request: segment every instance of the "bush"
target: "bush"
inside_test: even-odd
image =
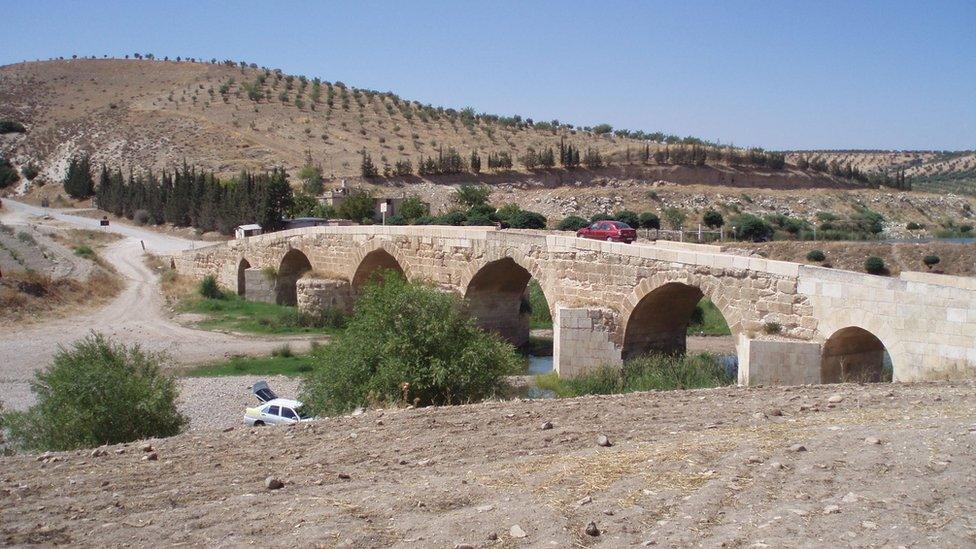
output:
[[[438,224],[446,225],[459,226],[463,224],[467,219],[468,215],[464,212],[459,210],[452,210],[437,218]]]
[[[651,212],[644,212],[639,215],[639,227],[647,229],[660,229],[661,225],[660,222],[660,218],[655,214]]]
[[[347,328],[328,345],[320,348],[313,355],[314,370],[303,380],[301,400],[317,414],[339,414],[370,403],[389,404],[403,402],[424,406],[478,401],[493,395],[502,387],[503,377],[521,370],[521,362],[513,347],[495,336],[480,331],[465,311],[458,297],[425,285],[407,282],[401,277],[390,274],[383,278],[383,284],[371,283],[365,287]]]
[[[98,334],[94,334],[74,343],[70,349],[59,348],[51,366],[37,373],[30,386],[37,397],[37,404],[26,412],[11,412],[4,416],[13,444],[27,450],[67,450],[133,441],[151,437],[175,436],[188,421],[176,408],[178,392],[175,380],[161,371],[166,355],[143,352],[139,346],[127,347],[113,342]]]
[[[825,254],[822,250],[816,249],[810,251],[806,254],[806,258],[808,261],[821,262],[827,258]]]
[[[865,271],[870,274],[879,275],[886,273],[886,267],[882,258],[875,256],[870,256],[865,260],[864,267]]]
[[[4,119],[0,121],[0,134],[15,133],[26,133],[26,128],[22,123],[12,120]]]
[[[561,231],[576,231],[589,225],[589,221],[579,216],[573,215],[565,218],[558,223],[557,229]]]
[[[207,299],[222,299],[224,295],[216,279],[213,275],[207,275],[201,280],[198,291],[201,296]]]
[[[13,167],[6,159],[0,157],[0,189],[2,189],[17,182],[19,178],[18,172]]]
[[[940,263],[940,259],[939,256],[933,254],[931,255],[927,255],[922,259],[923,263],[926,267],[930,269],[934,266]]]
[[[632,211],[626,210],[622,210],[624,211],[617,212],[614,216],[616,220],[625,223],[633,228],[638,228],[640,223],[638,214]]]
[[[96,255],[94,251],[90,246],[86,245],[80,245],[76,247],[75,246],[74,251],[75,255],[90,260],[94,260]]]
[[[773,229],[771,225],[765,221],[754,215],[748,214],[743,214],[734,220],[737,235],[739,238],[751,240],[757,242],[769,240],[773,233]]]
[[[702,219],[704,224],[708,227],[713,228],[719,228],[723,226],[725,222],[723,216],[717,211],[713,209],[708,209],[704,214]]]
[[[511,218],[510,224],[511,228],[522,229],[544,229],[546,226],[546,218],[540,213],[528,211],[520,211]]]
[[[28,181],[32,181],[34,179],[39,175],[40,171],[36,164],[28,163],[27,165],[23,166],[21,171],[23,175]]]
[[[907,230],[912,231],[920,230],[922,227],[917,223],[913,221],[908,223],[907,222],[906,228]]]

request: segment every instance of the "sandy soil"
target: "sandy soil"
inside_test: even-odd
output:
[[[106,455],[92,457],[89,451],[0,458],[0,540],[6,544],[68,544],[88,546],[239,545],[354,547],[453,547],[461,543],[488,547],[659,546],[972,546],[976,541],[976,393],[971,383],[741,389],[736,388],[543,401],[499,402],[451,408],[373,411],[354,417],[328,419],[293,428],[238,428],[222,433],[193,433],[150,442],[159,460],[149,460],[139,444],[108,447]],[[272,474],[284,482],[282,490],[266,490],[265,479]],[[583,533],[591,520],[600,531],[599,537]],[[600,434],[610,437],[611,448],[596,445]]]
[[[114,267],[125,280],[125,288],[116,298],[103,308],[70,318],[58,319],[36,325],[7,327],[0,332],[0,394],[5,407],[22,408],[31,402],[27,382],[35,370],[49,364],[59,345],[65,345],[85,336],[94,330],[116,338],[129,344],[138,343],[146,348],[170,353],[176,362],[184,365],[209,361],[235,354],[266,354],[286,340],[297,351],[303,351],[309,342],[304,338],[267,338],[234,335],[190,329],[172,322],[164,313],[156,275],[144,264],[142,248],[160,255],[195,246],[194,242],[118,224],[110,229],[126,237],[104,249],[103,258]],[[54,221],[87,228],[97,227],[97,221],[73,216],[20,204],[7,200],[4,206],[18,216],[50,215]]]

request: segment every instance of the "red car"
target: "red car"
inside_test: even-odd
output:
[[[610,241],[616,242],[631,243],[635,241],[637,237],[636,229],[631,228],[628,224],[618,221],[597,221],[588,226],[577,231],[576,237]]]

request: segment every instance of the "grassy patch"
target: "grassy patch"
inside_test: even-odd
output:
[[[533,279],[528,286],[528,302],[531,310],[530,315],[530,329],[552,329],[552,319],[547,301],[539,283]]]
[[[204,365],[193,369],[186,373],[186,377],[205,377],[251,375],[272,376],[278,375],[293,376],[300,376],[312,370],[312,358],[307,355],[294,355],[289,352],[286,356],[277,352],[271,356],[263,357],[254,357],[236,356],[227,360]]]
[[[75,246],[74,251],[75,255],[86,259],[93,260],[95,259],[96,255],[94,251],[90,246],[86,245]]]
[[[552,391],[559,397],[573,397],[594,394],[617,394],[641,391],[687,389],[714,387],[733,384],[735,380],[719,364],[715,355],[703,354],[676,357],[661,355],[649,355],[632,360],[624,364],[623,368],[603,367],[593,372],[573,378],[560,378],[554,373],[537,376],[536,383],[539,389]]]
[[[203,315],[207,318],[199,323],[200,328],[211,330],[220,330],[261,334],[283,335],[296,334],[333,334],[339,332],[339,320],[332,326],[322,326],[318,315],[311,317],[301,314],[297,308],[273,304],[247,301],[237,295],[229,294],[220,299],[209,299],[198,296],[185,297],[180,303],[179,310]]]
[[[706,298],[701,300],[697,306],[687,329],[687,334],[692,335],[700,335],[719,336],[731,334],[729,327],[724,317],[717,307],[711,301]]]

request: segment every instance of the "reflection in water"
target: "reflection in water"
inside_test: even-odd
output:
[[[530,354],[528,357],[528,373],[531,375],[543,374],[551,372],[553,369],[553,356],[535,356]]]

